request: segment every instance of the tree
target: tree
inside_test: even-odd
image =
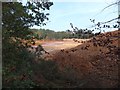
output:
[[[25,38],[23,37],[31,33],[28,29],[28,28],[33,26],[36,25],[38,26],[45,25],[45,20],[49,20],[47,16],[50,14],[48,13],[43,13],[43,11],[47,9],[48,10],[51,8],[49,7],[53,5],[53,3],[51,2],[41,2],[41,3],[39,2],[35,3],[31,2],[27,2],[26,6],[23,6],[22,3],[14,2],[9,2],[5,3],[2,3],[3,7],[2,8],[3,13],[2,14],[3,18],[2,16],[2,25],[4,32],[3,30],[3,37],[5,37],[4,35],[7,35],[7,37],[16,37]]]
[[[31,78],[34,73],[33,74],[33,70],[31,67],[35,58],[35,56],[28,51],[21,41],[23,39],[29,39],[26,37],[30,36],[34,35],[33,34],[29,28],[30,27],[31,27],[34,25],[39,25],[37,26],[44,25],[45,25],[45,20],[48,20],[48,13],[46,13],[45,15],[44,10],[49,10],[51,5],[53,5],[53,3],[51,2],[41,2],[36,3],[28,2],[27,3],[24,7],[22,4],[23,3],[15,2],[6,2],[8,3],[3,2],[2,5],[2,43],[2,54],[3,66],[2,70],[3,74],[2,85],[3,88],[9,87],[20,88],[26,87],[28,88],[32,86],[30,85],[36,83],[34,82],[33,82],[32,78]],[[31,36],[30,38],[32,38]]]
[[[102,9],[100,13],[104,11],[106,9],[114,5],[118,5],[118,17],[112,19],[104,22],[96,22],[96,20],[94,19],[90,19],[90,21],[95,25],[93,25],[89,28],[95,28],[92,30],[88,30],[87,28],[85,29],[78,29],[76,26],[75,28],[71,22],[70,25],[73,30],[71,31],[75,37],[76,34],[77,36],[77,38],[85,38],[83,37],[89,38],[93,36],[95,36],[101,34],[102,29],[107,28],[116,28],[120,29],[120,8],[119,10],[120,4],[120,0],[117,0],[117,1],[109,5]],[[110,25],[107,23],[113,22],[111,21],[116,21],[114,20],[119,20],[113,24],[115,25]],[[94,34],[94,33],[92,32],[96,30],[99,30],[99,32],[98,32]],[[104,29],[103,32],[105,31]],[[70,33],[70,30],[69,31]]]
[[[70,25],[73,30],[70,31],[69,29],[69,32],[72,32],[74,38],[84,38],[82,39],[86,38],[89,38],[93,36],[94,36],[93,30],[90,30],[86,28],[87,29],[78,29],[76,26],[75,28],[71,22]]]
[[[116,0],[115,2],[109,5],[102,9],[100,13],[107,9],[108,8],[115,5],[118,5],[118,17],[116,17],[104,22],[99,22],[95,23],[95,20],[96,19],[91,20],[90,18],[90,21],[94,23],[95,24],[91,27],[95,27],[95,29],[107,28],[116,28],[120,29],[120,8],[119,10],[120,4],[120,0]],[[117,19],[118,21],[113,24],[115,25],[106,25],[111,22],[116,21]],[[98,28],[96,28],[96,27],[97,27]],[[94,21],[94,22],[93,22],[93,21]]]

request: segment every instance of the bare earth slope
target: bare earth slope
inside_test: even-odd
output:
[[[82,87],[89,87],[96,88],[100,87],[105,88],[111,88],[118,87],[118,85],[120,85],[118,72],[119,70],[118,66],[119,62],[120,64],[119,59],[120,50],[119,43],[120,45],[119,38],[120,31],[116,30],[118,31],[108,32],[104,34],[101,34],[98,36],[90,40],[85,42],[85,43],[74,48],[68,49],[64,49],[58,52],[57,52],[53,55],[51,54],[47,56],[52,56],[51,58],[58,64],[61,71],[64,71],[66,67],[74,70],[75,72],[74,74],[81,80],[86,79],[86,81]]]

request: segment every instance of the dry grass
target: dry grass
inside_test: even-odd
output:
[[[116,49],[120,48],[118,45],[119,45],[118,39],[120,31],[115,31],[113,32],[102,34],[96,37],[97,41],[95,41],[95,43],[101,41],[100,43],[104,45],[100,46],[96,46],[92,43],[94,43],[93,39],[77,46],[78,47],[72,47],[74,48],[67,49],[60,51],[54,52],[56,53],[51,53],[50,55],[46,55],[46,58],[52,59],[58,63],[60,69],[63,70],[64,70],[65,67],[71,67],[78,73],[76,73],[80,79],[84,79],[88,78],[88,82],[83,86],[86,87],[100,87],[107,88],[116,87],[119,85],[118,78],[118,70],[119,72],[118,64],[119,64],[118,60],[118,55],[119,51]],[[113,50],[111,52],[108,48],[108,46],[114,46]],[[65,47],[71,46],[69,42],[68,45],[62,45]],[[113,43],[109,43],[109,41],[107,46],[107,43],[108,39]],[[74,46],[76,45],[71,45]],[[88,46],[87,48],[85,47]]]

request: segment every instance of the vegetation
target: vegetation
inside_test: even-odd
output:
[[[52,30],[46,29],[31,29],[31,31],[35,34],[33,34],[36,38],[41,40],[42,39],[46,39],[50,40],[61,39],[59,40],[66,38],[73,38],[72,34],[68,33],[70,32],[62,31],[56,32]]]
[[[3,56],[2,56],[3,61],[2,76],[3,74],[2,85],[3,89],[8,88],[33,88],[37,87],[41,88],[60,87],[66,87],[69,85],[65,85],[65,81],[66,81],[64,77],[66,77],[68,78],[66,79],[70,80],[72,76],[67,77],[67,76],[66,75],[72,71],[68,70],[63,72],[62,73],[59,69],[57,65],[54,61],[46,61],[40,58],[38,58],[38,62],[35,61],[36,57],[34,54],[30,53],[27,49],[28,45],[22,42],[22,40],[25,40],[34,41],[33,39],[38,37],[40,39],[55,39],[53,38],[61,39],[66,38],[67,34],[69,38],[69,34],[66,32],[56,32],[49,30],[43,30],[45,29],[38,30],[32,29],[34,30],[29,29],[29,27],[35,25],[40,25],[37,23],[40,23],[44,25],[44,20],[46,19],[45,15],[44,18],[41,13],[36,11],[35,11],[38,5],[39,7],[39,9],[49,9],[49,7],[53,4],[50,2],[45,3],[49,5],[45,6],[44,3],[37,3],[31,4],[33,3],[28,2],[26,6],[24,6],[20,3],[16,2],[17,3],[9,2],[10,3],[5,3],[1,4],[3,5],[3,18],[2,22],[3,27],[2,38],[2,46],[3,46],[2,50]],[[36,15],[35,17],[28,13],[29,10],[33,11]],[[69,82],[74,82],[74,80],[72,80]],[[37,21],[34,19],[37,18]],[[39,82],[39,78],[41,82]],[[30,8],[33,7],[35,8]]]
[[[81,29],[77,31],[71,32],[73,31],[68,30],[64,31],[60,31],[56,32],[54,30],[44,29],[31,29],[31,30],[33,33],[34,37],[36,37],[38,39],[42,39],[55,40],[56,39],[57,40],[61,40],[65,38],[69,38],[67,39],[74,38],[79,38],[84,39],[89,38],[94,36],[95,34],[91,32],[93,31],[90,30],[86,31],[85,29]]]
[[[51,40],[55,39],[72,38],[89,38],[100,34],[101,32],[94,34],[92,30],[84,29],[78,29],[76,26],[75,28],[71,22],[70,24],[73,31],[69,30],[60,32],[56,32],[52,30],[46,29],[30,29],[31,26],[38,25],[36,26],[46,25],[46,21],[49,20],[48,17],[49,13],[45,13],[45,10],[50,10],[50,7],[54,4],[51,2],[36,2],[38,3],[29,2],[24,6],[23,7],[22,3],[16,2],[9,2],[5,3],[6,2],[2,3],[3,7],[2,8],[3,13],[2,14],[2,25],[3,29],[2,34],[2,47],[3,45],[2,51],[3,57],[2,55],[3,63],[3,67],[2,71],[3,75],[2,84],[3,84],[3,88],[32,88],[37,87],[41,88],[64,87],[71,87],[77,85],[76,87],[82,87],[86,82],[84,79],[80,81],[78,77],[76,75],[77,72],[71,67],[66,66],[62,72],[55,61],[47,60],[49,61],[43,60],[40,56],[37,61],[35,61],[36,57],[36,55],[31,53],[27,50],[29,46],[21,41],[26,40],[27,40],[31,41],[34,46],[34,39],[47,39]],[[101,31],[100,27],[101,23],[96,23],[97,26]],[[112,50],[112,47],[110,47],[110,50]],[[109,38],[108,40],[105,41],[109,41]],[[118,51],[115,52],[118,53]],[[71,58],[70,55],[69,58]]]
[[[22,3],[16,2],[9,2],[5,3],[6,2],[2,3],[2,12],[3,10],[2,17],[2,25],[3,29],[2,34],[2,43],[3,49],[2,47],[3,59],[3,80],[2,78],[3,84],[3,88],[7,88],[8,87],[13,88],[17,87],[18,88],[26,87],[27,88],[31,87],[31,84],[35,84],[34,83],[31,78],[33,71],[31,67],[32,64],[34,60],[35,56],[31,55],[26,49],[27,49],[25,45],[24,44],[21,40],[23,39],[27,40],[30,39],[34,39],[32,38],[27,38],[30,36],[32,37],[33,34],[32,33],[29,29],[30,26],[36,25],[40,26],[41,25],[45,25],[45,20],[48,20],[48,13],[46,14],[42,11],[47,10],[49,10],[51,5],[53,5],[53,3],[52,2],[48,2],[36,3],[29,2],[24,6],[23,7]],[[32,14],[34,13],[35,15]]]

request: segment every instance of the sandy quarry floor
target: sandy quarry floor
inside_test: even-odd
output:
[[[73,39],[65,39],[62,41],[53,41],[47,42],[47,41],[43,43],[42,44],[43,48],[48,52],[59,50],[63,49],[67,49],[75,47],[83,43],[74,42]],[[77,39],[78,41],[82,41],[80,40],[85,41],[89,39],[83,39],[85,40],[81,39]]]

